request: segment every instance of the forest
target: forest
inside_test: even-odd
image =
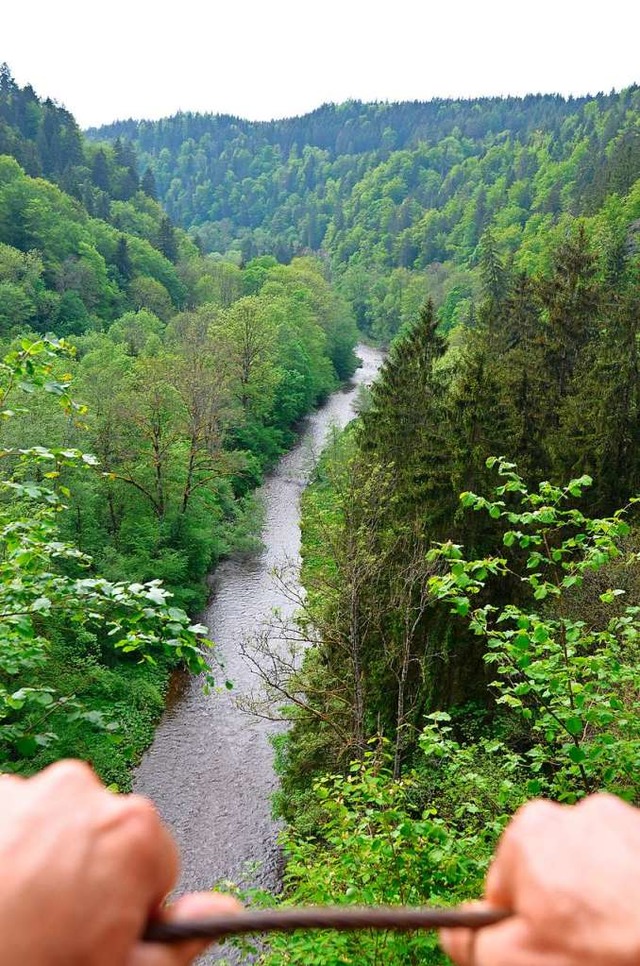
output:
[[[66,111],[17,85],[6,67],[0,71],[0,279],[2,474],[0,586],[6,641],[0,662],[0,767],[25,774],[66,753],[90,758],[104,778],[126,789],[131,765],[152,736],[172,667],[205,668],[203,628],[191,622],[206,598],[206,575],[225,555],[257,545],[261,524],[252,491],[294,439],[301,418],[355,371],[358,338],[389,347],[379,378],[360,398],[358,419],[330,441],[303,501],[302,584],[295,621],[284,618],[291,654],[272,649],[268,634],[253,644],[268,707],[290,727],[275,739],[285,864],[283,896],[253,895],[254,902],[453,903],[478,894],[498,836],[516,807],[535,795],[572,803],[601,788],[638,804],[640,587],[637,506],[640,493],[640,88],[569,100],[552,95],[422,103],[325,105],[308,116],[269,123],[187,113],[158,122],[128,120],[82,134]],[[275,938],[261,954],[265,963],[445,963],[432,935],[329,934]],[[212,663],[213,686],[224,684]]]
[[[548,268],[548,251],[543,242],[550,231],[564,232],[574,216],[594,216],[612,196],[626,197],[640,176],[639,90],[634,86],[619,93],[567,99],[550,95],[458,101],[327,105],[304,117],[268,123],[250,123],[237,118],[186,114],[156,122],[121,122],[89,133],[89,137],[128,141],[136,148],[142,165],[152,171],[159,196],[171,216],[210,251],[238,251],[244,260],[268,252],[287,262],[294,254],[321,250],[330,258],[339,291],[351,302],[360,329],[385,344],[405,325],[414,321],[427,293],[433,298],[444,330],[464,321],[480,296],[479,243],[489,228],[503,257],[528,274]]]
[[[299,419],[354,371],[356,331],[348,304],[333,290],[326,264],[310,255],[283,265],[269,255],[244,263],[203,254],[184,232],[174,227],[133,164],[133,153],[124,145],[93,147],[64,110],[15,85],[6,67],[0,75],[0,298],[2,433],[2,613],[9,644],[0,672],[0,760],[4,769],[30,772],[69,753],[90,759],[104,779],[127,788],[131,766],[153,735],[171,669],[185,657],[194,671],[203,669],[203,627],[188,624],[207,598],[206,575],[224,555],[260,545],[260,516],[251,494],[266,472],[293,441]],[[67,606],[71,589],[99,580],[95,614]],[[217,685],[224,684],[223,671],[213,669]]]

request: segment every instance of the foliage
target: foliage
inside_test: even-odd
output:
[[[297,422],[355,369],[356,328],[393,347],[355,427],[333,443],[304,502],[303,581],[292,654],[270,653],[269,696],[293,726],[276,744],[282,786],[275,808],[286,820],[286,901],[455,902],[479,891],[489,855],[509,815],[528,795],[543,793],[569,802],[598,787],[638,800],[637,537],[629,498],[640,489],[638,333],[639,89],[570,100],[549,96],[403,104],[328,104],[307,117],[256,125],[234,118],[185,115],[159,122],[123,122],[83,139],[69,114],[15,84],[6,67],[0,78],[0,223],[0,333],[23,393],[32,387],[30,411],[5,410],[0,591],[9,617],[0,686],[0,750],[8,768],[26,771],[70,751],[90,758],[105,778],[126,785],[126,768],[150,737],[174,655],[201,665],[182,607],[193,611],[204,601],[206,572],[228,551],[253,544],[259,523],[250,492],[294,437]],[[359,935],[276,939],[264,956],[271,962],[442,962],[432,936]],[[26,331],[72,337],[78,355],[62,363],[55,342],[24,336]],[[71,374],[88,411],[69,410]],[[494,499],[485,496],[496,467],[504,480]]]
[[[446,714],[433,715],[420,740],[424,757],[419,766],[399,779],[392,778],[393,753],[384,742],[374,741],[376,748],[350,767],[346,775],[328,774],[313,786],[318,826],[313,837],[301,832],[296,825],[284,835],[286,855],[285,903],[352,903],[357,904],[450,905],[479,893],[492,850],[510,812],[524,800],[518,773],[518,759],[495,741],[464,747],[450,737]],[[446,962],[432,933],[403,934],[362,932],[305,934],[270,941],[265,963],[440,963]]]
[[[325,105],[306,116],[257,124],[237,118],[184,113],[158,122],[124,120],[89,134],[134,145],[143,165],[154,171],[159,194],[178,223],[196,234],[209,252],[240,252],[244,259],[274,255],[283,262],[310,250],[327,253],[362,330],[386,342],[413,320],[428,290],[445,329],[464,320],[486,277],[489,229],[495,264],[514,262],[518,270],[530,274],[546,269],[546,237],[576,215],[595,216],[596,232],[622,231],[638,217],[623,203],[640,177],[638,126],[639,90],[634,86],[617,93],[567,99],[554,95],[421,102]]]
[[[515,560],[493,556],[467,561],[460,547],[448,542],[431,552],[432,559],[447,561],[447,573],[431,577],[430,586],[436,597],[452,603],[457,614],[468,616],[473,632],[483,638],[488,648],[485,659],[498,676],[491,686],[498,692],[498,702],[523,715],[535,743],[528,754],[531,770],[540,776],[529,785],[530,794],[544,792],[568,801],[604,787],[637,801],[640,745],[637,657],[640,610],[636,604],[621,605],[624,589],[605,589],[599,596],[601,608],[595,625],[575,616],[570,605],[572,590],[621,555],[620,544],[631,532],[623,510],[608,518],[588,518],[571,504],[592,483],[587,475],[569,482],[564,488],[541,483],[537,492],[529,492],[513,464],[492,458],[489,462],[506,481],[495,490],[495,501],[463,492],[461,504],[509,524],[502,541]],[[523,586],[523,602],[500,607],[492,603],[472,608],[473,597],[482,592],[489,576],[515,576]]]
[[[286,852],[285,903],[450,904],[478,896],[497,839],[513,811],[530,796],[542,794],[568,802],[602,788],[638,802],[638,643],[640,610],[636,604],[621,605],[621,588],[601,590],[593,624],[578,616],[588,582],[609,577],[631,534],[625,510],[603,519],[588,516],[574,506],[592,482],[585,475],[560,488],[544,482],[530,492],[512,464],[492,457],[488,463],[503,479],[492,500],[466,491],[460,498],[463,506],[501,522],[504,554],[466,560],[461,547],[448,540],[431,549],[428,559],[440,570],[428,580],[432,597],[448,603],[486,644],[485,661],[497,678],[490,685],[501,713],[472,737],[456,738],[457,717],[441,711],[429,714],[411,766],[399,778],[392,769],[395,757],[387,739],[371,738],[374,749],[338,774],[321,774],[299,812],[289,812],[290,824],[283,838]],[[431,935],[329,934],[271,941],[263,961],[338,963],[347,961],[396,963],[445,961]],[[483,602],[495,582],[525,586],[514,602],[498,605],[499,591]],[[638,565],[633,553],[628,566]]]
[[[147,599],[160,633],[167,613],[196,612],[207,598],[206,574],[226,554],[257,545],[261,517],[250,492],[294,438],[297,422],[354,370],[356,333],[346,305],[334,292],[325,265],[309,257],[282,267],[274,258],[241,268],[235,260],[207,256],[172,223],[156,199],[152,172],[138,180],[136,151],[125,141],[95,145],[84,139],[70,114],[16,84],[5,66],[0,71],[0,183],[0,340],[14,365],[27,345],[55,346],[55,337],[69,337],[77,352],[49,360],[51,385],[70,386],[83,402],[82,416],[51,404],[51,392],[30,394],[30,407],[17,406],[3,427],[4,464],[5,592],[19,593],[8,575],[31,547],[33,578],[22,604],[30,614],[37,600],[42,613],[13,629],[15,665],[14,709],[6,724],[13,768],[37,768],[61,754],[79,754],[93,761],[103,776],[126,787],[129,767],[151,738],[172,667],[192,653],[181,646],[158,645],[150,628],[139,626],[134,640],[148,639],[143,667],[124,630]],[[117,733],[92,727],[102,720]],[[69,603],[57,605],[65,586]],[[28,650],[32,664],[20,663]]]
[[[79,465],[94,466],[96,459],[75,449],[33,447],[1,450],[5,470],[0,485],[3,497],[0,518],[0,611],[2,615],[2,645],[0,652],[0,767],[6,770],[27,770],[34,753],[53,744],[58,738],[51,726],[53,716],[68,725],[82,721],[90,725],[102,725],[102,712],[84,706],[73,694],[59,692],[47,677],[52,645],[64,628],[70,644],[89,646],[90,663],[108,664],[131,657],[153,663],[160,659],[185,662],[194,671],[204,671],[206,664],[199,642],[206,628],[191,624],[185,612],[171,604],[168,592],[156,581],[136,583],[111,582],[93,572],[91,558],[60,537],[58,518],[71,494],[67,487],[59,482],[64,468]],[[50,339],[34,341],[23,339],[14,351],[5,356],[1,369],[0,398],[3,420],[13,419],[16,412],[8,407],[21,395],[42,390],[57,397],[69,417],[80,411],[69,395],[69,382],[55,379],[53,362],[66,346]],[[119,727],[110,712],[108,728]]]

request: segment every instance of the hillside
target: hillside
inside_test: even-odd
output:
[[[155,196],[152,174],[138,175],[136,153],[127,143],[92,145],[84,139],[70,113],[14,82],[6,66],[0,69],[0,442],[0,600],[3,622],[0,664],[0,768],[28,772],[59,756],[77,755],[91,759],[103,777],[127,785],[129,767],[152,736],[171,668],[182,662],[196,671],[205,664],[184,610],[193,615],[207,598],[206,574],[226,553],[257,546],[261,515],[250,496],[265,472],[294,441],[299,420],[355,371],[356,330],[348,307],[333,288],[327,266],[310,256],[282,266],[269,256],[246,264],[203,254],[185,232],[174,226]],[[26,686],[29,698],[12,696]]]
[[[386,340],[414,317],[427,289],[436,298],[446,328],[464,316],[478,290],[478,245],[483,232],[491,226],[499,250],[529,272],[542,268],[540,240],[567,216],[595,214],[611,193],[625,195],[640,175],[640,89],[633,87],[619,93],[567,99],[553,95],[423,103],[326,105],[304,117],[266,123],[252,123],[231,117],[183,114],[157,122],[122,122],[89,133],[90,137],[129,140],[139,153],[141,168],[151,167],[161,199],[174,219],[200,239],[207,251],[239,251],[245,260],[268,251],[283,261],[304,250],[327,252],[363,329]]]

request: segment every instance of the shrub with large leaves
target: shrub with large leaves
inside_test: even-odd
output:
[[[605,518],[589,518],[574,503],[593,482],[585,475],[562,487],[543,481],[536,491],[529,491],[514,464],[492,457],[486,465],[495,467],[505,482],[496,489],[493,501],[470,492],[460,495],[463,506],[486,513],[503,524],[505,555],[466,560],[463,548],[448,541],[432,551],[431,560],[445,562],[445,572],[431,578],[430,589],[437,598],[452,602],[455,611],[469,620],[471,629],[487,642],[486,662],[497,672],[493,687],[498,701],[523,717],[532,743],[527,757],[534,775],[529,784],[529,794],[545,793],[568,802],[602,788],[636,801],[640,792],[640,675],[638,671],[640,609],[633,599],[624,604],[626,589],[605,584],[631,533],[625,509]],[[485,586],[492,577],[511,584],[516,602],[500,606],[490,600],[474,608],[472,601],[486,599]],[[586,613],[587,587],[595,588],[596,603],[590,614]],[[637,564],[637,554],[630,552],[627,573]]]
[[[91,558],[60,537],[58,523],[70,493],[62,481],[72,468],[96,466],[95,458],[77,449],[34,447],[0,449],[0,717],[0,770],[28,770],[28,759],[40,748],[56,742],[56,735],[49,725],[52,718],[84,719],[94,725],[117,728],[116,722],[103,721],[101,713],[85,707],[73,694],[59,693],[47,683],[46,667],[55,635],[96,641],[102,655],[111,660],[127,656],[152,663],[162,656],[184,661],[193,672],[206,671],[202,645],[206,627],[191,623],[184,611],[171,605],[170,596],[157,580],[144,583],[111,582],[94,573]],[[82,408],[71,399],[69,377],[55,378],[59,358],[70,351],[62,341],[46,338],[34,341],[24,338],[4,359],[0,367],[0,417],[6,421],[20,410],[11,407],[39,391],[54,395],[71,420],[82,416]]]

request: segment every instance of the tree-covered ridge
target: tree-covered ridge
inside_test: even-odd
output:
[[[352,100],[338,104],[328,103],[303,116],[265,122],[250,122],[234,116],[185,112],[157,122],[131,119],[92,129],[89,134],[97,132],[109,139],[122,136],[132,140],[139,138],[143,151],[158,153],[165,147],[177,149],[186,138],[197,140],[208,133],[220,145],[229,141],[229,134],[242,134],[254,139],[252,147],[267,143],[280,146],[284,152],[309,146],[325,150],[333,157],[344,154],[350,155],[410,146],[424,140],[438,140],[457,128],[464,136],[477,137],[509,129],[521,135],[549,124],[559,125],[569,115],[589,102],[589,97],[563,99],[560,95],[539,95],[523,97],[480,98],[461,100],[435,99],[428,102],[368,103]],[[604,104],[611,102],[616,96],[599,94],[597,99]]]
[[[108,218],[110,201],[130,201],[141,188],[150,198],[156,198],[155,185],[151,173],[147,172],[140,178],[137,169],[137,158],[131,146],[116,139],[113,145],[90,143],[82,134],[72,114],[49,98],[41,99],[29,84],[20,89],[6,63],[0,66],[0,154],[13,156],[31,177],[43,177],[57,184],[67,193],[78,199],[89,212],[102,218]]]
[[[14,159],[5,156],[0,161],[0,242],[2,246],[0,281],[2,287],[1,328],[5,335],[13,327],[31,326],[41,332],[54,331],[60,334],[78,333],[90,328],[99,328],[118,317],[127,308],[148,307],[166,316],[186,303],[186,290],[174,264],[158,249],[155,234],[160,228],[162,215],[158,205],[148,199],[141,204],[149,206],[147,214],[121,202],[120,220],[127,222],[127,231],[121,231],[105,221],[91,216],[79,202],[48,181],[27,176]]]
[[[152,173],[138,177],[136,155],[130,145],[116,141],[113,146],[90,144],[78,129],[72,115],[49,100],[40,100],[30,87],[18,88],[5,64],[0,69],[0,157],[4,155],[0,180],[0,242],[3,246],[1,276],[0,330],[7,332],[12,323],[19,329],[26,323],[41,332],[65,334],[103,327],[128,309],[145,307],[165,318],[188,303],[188,286],[181,278],[176,264],[198,255],[198,251],[182,232],[176,231],[157,199]]]
[[[442,322],[449,325],[464,313],[478,289],[477,250],[482,233],[491,226],[502,254],[517,257],[527,270],[540,270],[540,238],[568,215],[595,213],[612,192],[624,197],[640,175],[639,90],[635,86],[619,93],[567,100],[551,95],[421,103],[327,105],[304,117],[266,123],[252,123],[229,117],[184,114],[158,122],[121,122],[92,134],[130,139],[156,176],[161,196],[175,220],[197,233],[209,251],[239,250],[245,258],[268,251],[285,261],[300,250],[321,249],[329,253],[362,327],[386,339],[415,315],[426,287],[436,296]]]

